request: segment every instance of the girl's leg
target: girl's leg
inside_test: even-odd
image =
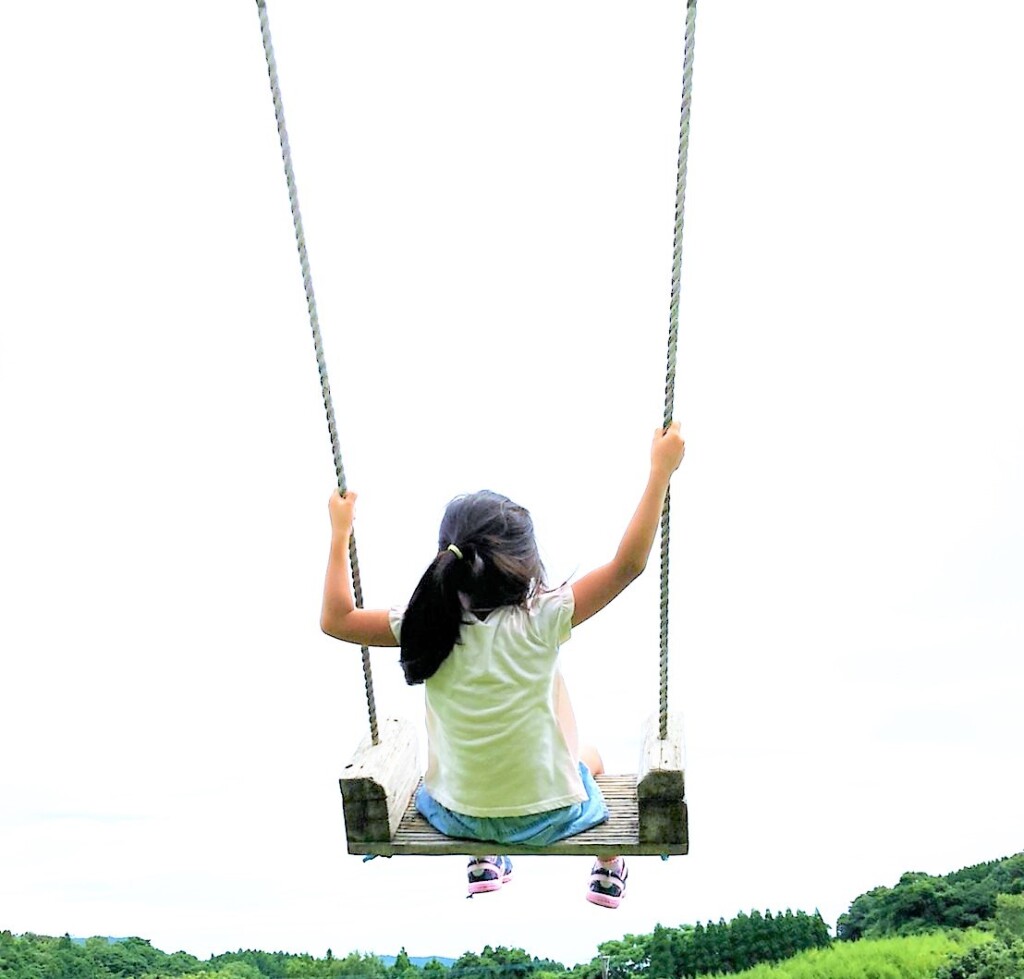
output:
[[[621,857],[598,858],[592,869],[586,898],[589,902],[611,908],[618,907],[624,895],[627,872],[625,864]],[[556,712],[559,724],[568,745],[578,759],[583,761],[594,775],[604,774],[604,763],[595,745],[580,745],[575,717],[563,677],[560,673],[556,676],[555,699]]]
[[[593,775],[599,775],[604,773],[603,761],[596,747],[591,744],[580,745],[575,716],[563,677],[560,672],[556,675],[555,688],[555,705],[558,722],[568,745],[575,757],[585,763]]]

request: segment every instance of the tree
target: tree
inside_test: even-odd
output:
[[[1020,979],[1024,974],[1024,941],[1019,940],[1009,943],[997,940],[970,948],[965,954],[938,969],[935,979]]]
[[[90,973],[87,961],[72,942],[69,935],[65,934],[56,944],[51,953],[52,969],[51,975],[52,979],[89,979]]]
[[[672,937],[671,930],[664,927],[660,924],[656,924],[648,946],[648,966],[645,974],[653,979],[675,979],[677,974],[675,958],[672,945]]]
[[[411,962],[407,953],[403,945],[400,950],[394,962],[388,972],[389,979],[420,979],[421,974],[419,969]]]
[[[1024,895],[1018,894],[999,894],[996,901],[995,928],[997,938],[1008,943],[1018,939],[1024,940]]]
[[[422,968],[423,979],[446,979],[449,969],[442,963],[435,958],[427,962]]]
[[[2,930],[0,934],[0,978],[5,979],[17,979],[26,973],[23,967],[23,958],[21,952],[21,945],[9,930]]]
[[[477,953],[465,952],[458,958],[449,971],[449,979],[492,979],[486,967]]]
[[[342,959],[334,958],[330,964],[330,976],[334,979],[388,979],[388,969],[378,956],[356,952],[351,952]]]
[[[649,964],[649,956],[648,943],[651,936],[639,936],[628,934],[621,939],[604,942],[598,945],[599,956],[594,960],[599,967],[603,958],[607,958],[607,968],[608,979],[629,979],[646,971]]]
[[[691,977],[712,971],[710,967],[710,958],[707,951],[706,932],[704,925],[698,922],[691,933],[689,942],[685,944],[682,950],[682,955],[677,957],[681,970],[681,974],[687,977]]]

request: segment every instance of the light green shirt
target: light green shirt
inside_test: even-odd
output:
[[[577,765],[556,719],[555,692],[559,646],[570,637],[574,600],[570,585],[534,597],[527,608],[508,606],[494,610],[485,620],[462,625],[459,642],[425,686],[428,763],[424,781],[427,790],[436,801],[454,812],[483,817],[521,816],[565,807],[587,799]],[[399,640],[402,608],[391,611],[392,631]]]

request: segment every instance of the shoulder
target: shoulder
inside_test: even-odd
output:
[[[569,638],[575,606],[574,594],[570,585],[566,584],[557,588],[539,593],[531,599],[527,611],[528,617],[538,631],[548,636],[556,643],[564,642]]]
[[[545,615],[556,614],[564,609],[573,610],[575,604],[573,591],[571,585],[565,584],[553,589],[540,592],[530,599],[528,611],[532,615]]]

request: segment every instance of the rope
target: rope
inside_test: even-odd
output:
[[[697,0],[687,0],[682,93],[675,207],[668,344],[665,391],[664,428],[671,423],[674,412],[675,386],[685,195],[686,186],[696,7]],[[670,493],[667,492],[661,517],[660,532],[661,583],[660,590],[660,667],[659,690],[659,739],[667,739],[668,707],[669,561],[670,522]]]
[[[287,185],[315,352],[339,491],[345,496],[347,487],[338,439],[337,430],[322,341],[293,168],[265,0],[256,0]],[[372,744],[379,744],[378,729],[369,650],[366,646],[361,646],[362,662]],[[359,608],[363,608],[363,595],[354,533],[349,541],[349,555],[355,604]]]

